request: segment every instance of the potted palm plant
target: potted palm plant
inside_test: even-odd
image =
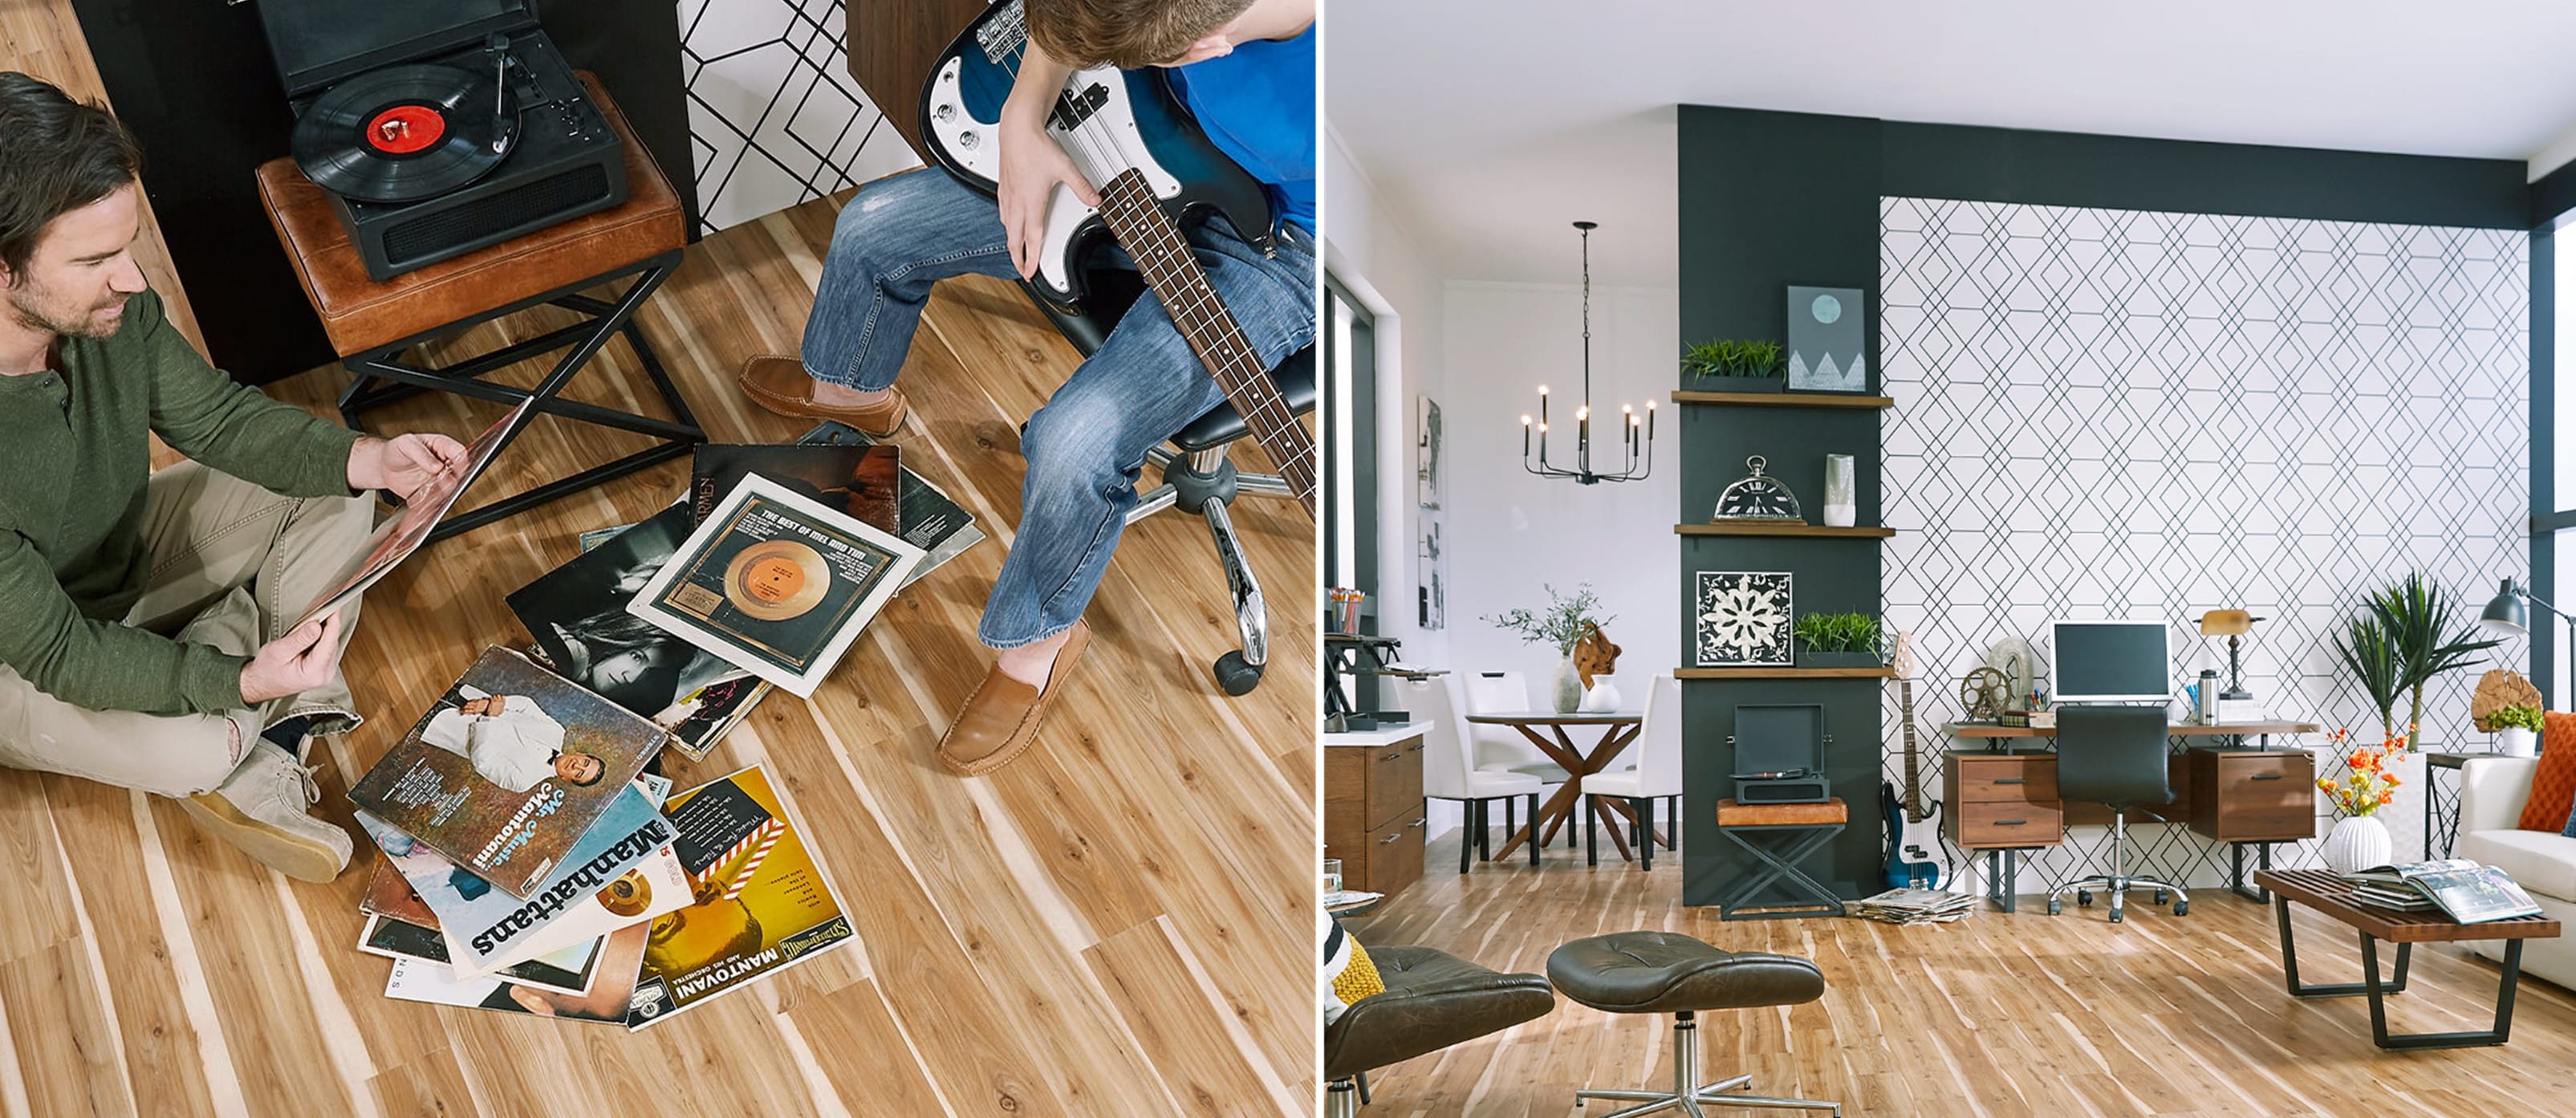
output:
[[[2366,608],[2346,620],[2345,631],[2336,637],[2336,652],[2347,668],[2352,671],[2382,719],[2384,740],[2394,741],[2397,737],[2393,712],[2406,687],[2404,662],[2381,614],[2374,609]]]
[[[2477,638],[2475,629],[2457,622],[2452,603],[2436,584],[2420,573],[2410,573],[2403,581],[2380,590],[2370,605],[2389,639],[2400,668],[2400,689],[2412,694],[2405,749],[2410,752],[2418,748],[2425,688],[2435,678],[2468,665],[2477,653],[2499,646],[2499,640]]]
[[[1686,347],[1681,357],[1680,368],[1695,389],[1709,391],[1779,393],[1785,389],[1785,350],[1779,343],[1770,341],[1711,340]]]

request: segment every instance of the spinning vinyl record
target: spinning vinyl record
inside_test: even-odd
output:
[[[421,64],[390,67],[353,77],[325,91],[295,123],[291,149],[297,165],[315,184],[348,198],[364,202],[401,203],[437,196],[475,181],[500,163],[515,142],[518,129],[516,98],[487,75],[450,66]]]
[[[774,538],[742,549],[727,565],[724,582],[727,601],[748,616],[764,621],[781,621],[800,616],[821,601],[832,579],[823,557],[806,543]]]

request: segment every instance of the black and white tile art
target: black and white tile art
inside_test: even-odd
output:
[[[1882,417],[1886,622],[1910,633],[1924,672],[1914,697],[1927,774],[1938,774],[1943,724],[1959,717],[1956,683],[1998,639],[2021,636],[2042,650],[2051,618],[2170,618],[2175,680],[2226,667],[2224,641],[2200,638],[2195,621],[2208,608],[2245,607],[2262,618],[2246,651],[2246,683],[2271,712],[2377,737],[2379,717],[2332,653],[2331,635],[2363,593],[2412,569],[2429,574],[2458,601],[2468,623],[2502,577],[2528,574],[2528,236],[2520,232],[1892,198],[1882,199],[1881,332],[1884,391],[1897,401]],[[2131,827],[2131,869],[2202,887],[2224,881],[2229,852],[2175,824]],[[2465,709],[2479,670],[2525,661],[2519,640],[2427,692],[2423,738],[2453,748],[2485,748]],[[2031,892],[2070,874],[2108,869],[2107,828],[2086,827],[2029,863],[2018,887]],[[2403,857],[2422,850],[2420,759],[2395,806],[2381,810]],[[1886,706],[1886,772],[1901,781],[1902,736],[1892,688]],[[2276,849],[2276,864],[2315,864],[2314,842]],[[2326,751],[2323,734],[2296,743]]]

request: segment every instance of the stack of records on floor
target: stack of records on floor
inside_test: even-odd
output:
[[[1973,914],[1977,898],[1972,894],[1926,889],[1893,889],[1876,895],[1847,903],[1845,907],[1848,915],[1900,925],[1951,922]]]
[[[2355,884],[2354,897],[2366,904],[2403,911],[2438,911],[2460,923],[2477,923],[2543,914],[2536,902],[2503,870],[2466,859],[2445,859],[2406,864],[2383,865],[2338,876]]]
[[[671,738],[664,729],[501,648],[488,649],[423,719],[349,790],[358,820],[382,853],[365,899],[361,950],[395,959],[385,992],[393,998],[643,1027],[849,939],[850,923],[762,769],[754,766],[679,794],[643,768]]]

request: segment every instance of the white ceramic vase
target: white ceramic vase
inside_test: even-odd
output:
[[[2332,827],[2321,845],[2320,854],[2329,867],[2339,873],[2349,873],[2390,863],[2394,854],[2392,839],[2384,824],[2373,816],[2354,816],[2341,819]]]
[[[1579,675],[1570,655],[1561,661],[1552,676],[1550,686],[1551,709],[1560,714],[1572,713],[1580,708],[1584,695]]]
[[[1826,527],[1853,527],[1856,521],[1856,494],[1853,456],[1845,454],[1827,454],[1825,465],[1825,494],[1823,508],[1823,522]]]
[[[1618,711],[1621,697],[1612,679],[1602,675],[1590,690],[1584,692],[1579,709],[1584,712],[1595,713]]]
[[[2496,737],[2496,751],[2506,756],[2527,757],[2534,755],[2537,735],[2527,727],[2514,726],[2498,730]]]

